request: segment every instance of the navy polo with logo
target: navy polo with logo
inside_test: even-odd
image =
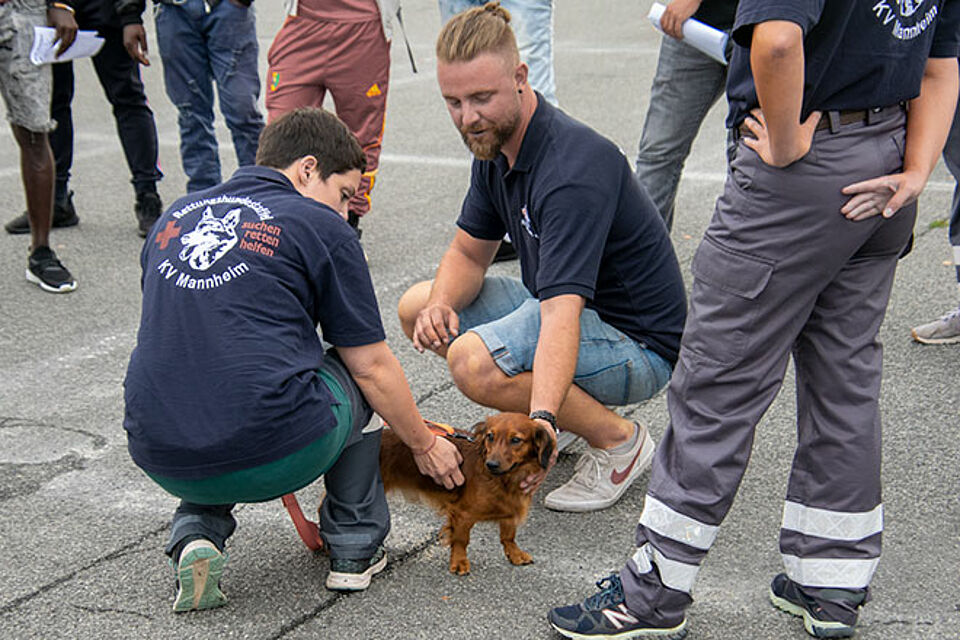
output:
[[[540,301],[564,294],[577,294],[606,322],[675,364],[686,312],[685,292],[680,271],[666,228],[654,204],[639,183],[622,152],[611,141],[549,104],[537,93],[538,105],[526,131],[516,161],[511,169],[502,153],[493,161],[473,160],[471,184],[456,224],[471,236],[486,240],[500,240],[507,232],[518,250],[524,286]]]
[[[733,36],[737,44],[730,65],[727,90],[730,107],[727,122],[728,127],[737,127],[759,104],[751,72],[749,47],[755,25],[772,20],[782,20],[795,23],[802,29],[804,38],[805,76],[801,118],[806,119],[813,110],[860,110],[895,105],[917,97],[927,58],[957,58],[960,35],[960,0],[861,0],[846,2],[830,2],[826,0],[749,0],[739,4]]]
[[[330,431],[336,424],[331,408],[335,400],[316,372],[324,357],[320,336],[332,345],[348,347],[375,343],[385,339],[372,283],[356,234],[333,209],[300,195],[283,173],[264,167],[243,167],[225,184],[181,198],[159,219],[147,239],[141,255],[143,302],[140,328],[125,380],[125,426],[131,458],[146,471],[171,478],[201,478],[262,465],[292,454]]]

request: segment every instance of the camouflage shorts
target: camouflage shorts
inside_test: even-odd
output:
[[[35,132],[49,132],[55,128],[55,123],[50,117],[50,105],[52,85],[52,73],[49,65],[35,66],[29,58],[33,40],[34,26],[46,26],[45,3],[34,0],[12,0],[0,5],[0,89],[7,112],[7,119],[13,124]]]

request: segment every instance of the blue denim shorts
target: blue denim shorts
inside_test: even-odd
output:
[[[573,382],[603,404],[619,406],[649,399],[666,385],[672,373],[672,365],[659,355],[602,320],[594,309],[583,309],[580,320],[580,349]],[[486,278],[477,298],[459,314],[460,332],[473,331],[481,338],[499,368],[510,377],[532,369],[540,328],[540,302],[516,279],[496,276]]]

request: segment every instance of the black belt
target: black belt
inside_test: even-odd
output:
[[[858,110],[850,110],[828,111],[823,113],[815,131],[830,130],[834,132],[841,126],[860,123],[871,124],[888,118],[903,111],[904,106],[899,104],[886,107]],[[744,120],[737,129],[741,136],[754,137]]]

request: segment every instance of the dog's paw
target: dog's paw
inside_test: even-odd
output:
[[[451,559],[449,567],[450,572],[457,575],[468,575],[470,572],[470,563],[467,558],[457,559],[458,560]]]
[[[532,564],[534,561],[532,556],[528,553],[518,548],[510,550],[506,550],[505,552],[508,559],[513,565],[525,565]]]

